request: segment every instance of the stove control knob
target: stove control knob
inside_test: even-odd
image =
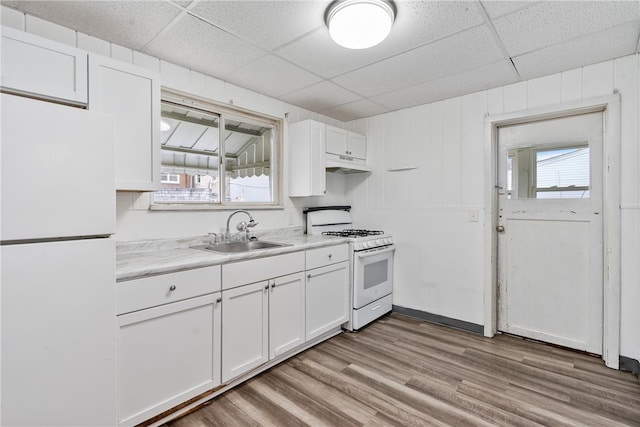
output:
[[[381,246],[385,244],[385,243],[384,239],[380,239],[376,241],[377,246]]]
[[[386,238],[385,240],[385,244],[390,245],[392,242],[390,238]]]
[[[366,248],[370,247],[369,246],[369,243],[367,242],[362,242],[361,244],[363,249]]]

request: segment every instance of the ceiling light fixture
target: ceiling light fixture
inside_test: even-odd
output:
[[[395,4],[389,0],[336,0],[327,8],[325,15],[325,20],[332,38],[337,44],[350,49],[365,49],[376,45],[383,41],[388,35],[395,18],[396,12]]]
[[[161,120],[160,125],[160,130],[163,132],[169,131],[171,129],[171,125],[167,122],[163,120]]]

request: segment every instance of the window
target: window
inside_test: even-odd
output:
[[[588,145],[568,145],[562,144],[551,148],[529,147],[517,148],[509,150],[507,162],[507,176],[508,198],[564,199],[569,198],[589,198],[590,180],[589,149]]]
[[[161,179],[161,183],[172,184],[179,184],[180,182],[180,175],[176,174],[162,174]]]
[[[154,193],[152,209],[199,208],[249,205],[253,206],[278,206],[279,175],[277,167],[278,151],[280,146],[281,124],[280,120],[234,110],[201,100],[189,99],[170,93],[163,93],[161,112],[161,189]]]

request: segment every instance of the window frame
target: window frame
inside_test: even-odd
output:
[[[184,202],[155,202],[152,194],[150,198],[149,210],[225,210],[248,209],[284,209],[282,198],[283,174],[282,168],[284,131],[284,120],[279,117],[255,112],[233,106],[224,105],[199,96],[170,89],[162,88],[161,101],[171,103],[189,109],[199,110],[220,116],[219,130],[220,134],[219,143],[219,151],[218,188],[219,202],[200,202],[196,201]],[[226,174],[224,138],[225,126],[225,118],[235,119],[239,118],[266,123],[274,127],[271,151],[270,175],[272,198],[271,202],[237,202],[225,200],[227,190],[225,180]]]

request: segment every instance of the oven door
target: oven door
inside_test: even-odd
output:
[[[362,307],[391,293],[393,282],[393,265],[395,246],[391,245],[380,248],[377,248],[354,252],[353,275],[353,308],[357,309]]]

